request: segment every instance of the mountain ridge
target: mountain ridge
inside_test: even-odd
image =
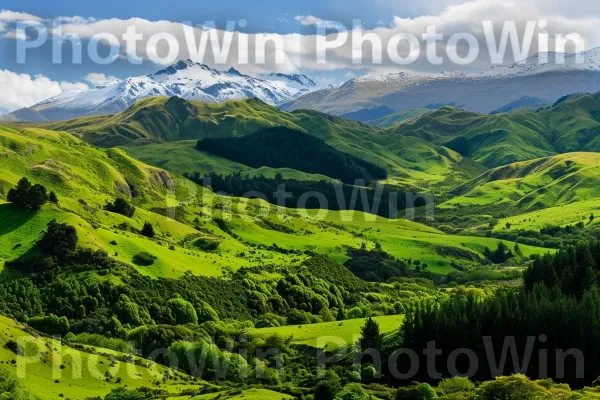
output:
[[[494,66],[482,72],[469,74],[461,72],[445,72],[427,75],[408,72],[391,73],[383,75],[372,74],[355,78],[334,89],[324,89],[316,95],[304,95],[280,106],[289,111],[298,108],[311,108],[324,112],[341,115],[384,106],[390,107],[395,111],[406,111],[417,108],[424,108],[432,104],[457,104],[470,111],[486,113],[496,110],[523,97],[534,97],[545,103],[551,104],[564,95],[579,92],[595,93],[600,90],[600,47],[577,54],[566,54],[564,63],[557,63],[556,58],[561,54],[537,54],[521,62],[506,66]],[[547,63],[538,63],[545,58],[549,59]],[[585,62],[579,63],[581,57]]]
[[[175,96],[212,103],[217,103],[232,99],[257,98],[269,104],[276,105],[281,104],[301,95],[319,89],[318,85],[305,75],[277,73],[255,77],[243,74],[233,68],[226,71],[219,71],[206,65],[187,60],[183,60],[162,69],[155,73],[137,77],[132,77],[112,83],[100,85],[87,91],[68,91],[38,103],[31,107],[18,110],[0,118],[5,121],[45,122],[77,118],[77,117],[119,113],[139,100],[150,97],[161,96]]]

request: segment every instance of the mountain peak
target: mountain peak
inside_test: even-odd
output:
[[[100,86],[85,92],[71,92],[62,94],[35,105],[29,109],[42,114],[48,120],[70,119],[86,115],[114,114],[123,110],[139,100],[151,97],[162,96],[171,97],[176,96],[188,100],[195,100],[210,103],[218,103],[233,99],[238,100],[249,98],[256,98],[265,103],[272,105],[284,104],[306,93],[318,89],[312,80],[303,75],[290,75],[268,76],[257,78],[243,74],[234,68],[224,71],[217,70],[209,66],[188,59],[179,61],[153,74],[128,78],[118,82]]]
[[[242,77],[247,77],[247,75],[243,74],[239,71],[233,67],[232,67],[226,72],[229,74],[236,75]]]

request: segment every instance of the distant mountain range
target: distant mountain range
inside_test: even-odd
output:
[[[353,79],[337,87],[321,87],[305,75],[272,74],[255,77],[245,75],[232,68],[224,72],[189,60],[179,62],[153,74],[130,78],[115,83],[99,86],[92,90],[66,92],[28,108],[17,110],[0,118],[5,121],[45,122],[121,112],[141,99],[159,96],[178,97],[210,103],[217,103],[234,99],[256,98],[287,111],[310,109],[351,119],[366,122],[378,120],[394,114],[419,109],[437,109],[450,106],[480,113],[498,113],[522,110],[531,111],[540,106],[551,104],[563,96],[573,93],[595,93],[600,91],[600,48],[577,54],[565,54],[563,63],[557,63],[557,53],[544,55],[548,62],[542,63],[540,54],[509,66],[497,66],[476,74],[454,72],[429,75],[403,72],[380,75],[367,75]],[[381,125],[404,118],[387,118]]]
[[[271,105],[278,105],[315,90],[319,89],[316,83],[304,75],[272,74],[256,77],[245,75],[232,68],[227,71],[219,71],[208,66],[188,60],[181,61],[153,74],[130,78],[115,83],[98,86],[90,91],[74,91],[66,92],[28,108],[21,109],[0,118],[6,121],[44,122],[69,119],[85,116],[119,113],[139,100],[150,97],[161,96],[178,96],[186,99],[203,101],[209,103],[217,103],[232,99],[257,98]]]
[[[297,109],[312,109],[336,115],[354,115],[360,118],[370,110],[381,110],[383,106],[395,111],[406,111],[418,108],[439,108],[449,105],[480,113],[487,113],[498,110],[522,99],[536,99],[535,104],[551,104],[564,95],[577,92],[594,93],[600,91],[600,48],[577,54],[566,54],[564,63],[556,63],[556,53],[546,54],[548,62],[541,64],[541,54],[534,55],[523,62],[507,66],[497,66],[476,74],[454,73],[443,73],[432,75],[426,75],[404,72],[381,75],[367,75],[353,79],[336,88],[325,89],[308,93],[281,106],[283,110],[291,111]],[[583,58],[583,63],[578,63],[578,57]]]

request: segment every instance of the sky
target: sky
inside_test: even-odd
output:
[[[201,35],[208,21],[214,21],[216,31],[222,33],[227,21],[236,21],[235,32],[248,35],[250,44],[255,44],[258,33],[276,33],[282,35],[286,51],[284,63],[275,64],[276,52],[267,47],[265,64],[259,64],[252,59],[247,65],[232,57],[219,65],[210,61],[214,55],[209,49],[206,63],[219,69],[234,67],[245,73],[256,75],[272,72],[303,73],[322,84],[339,84],[349,79],[369,73],[381,74],[408,71],[423,73],[438,73],[444,70],[476,71],[490,67],[481,26],[483,20],[512,21],[524,32],[526,21],[545,19],[547,27],[536,26],[536,35],[542,31],[549,34],[576,32],[584,38],[586,50],[600,45],[600,2],[580,0],[423,0],[418,2],[402,0],[312,0],[292,1],[270,0],[255,2],[236,0],[202,1],[129,0],[125,1],[105,0],[98,2],[62,0],[47,1],[35,0],[3,0],[0,6],[0,83],[4,93],[0,98],[0,113],[31,105],[67,90],[84,90],[120,79],[152,73],[166,66],[151,60],[147,37],[156,32],[170,33],[183,44],[183,22],[190,21],[195,32]],[[483,44],[480,56],[466,67],[446,62],[434,66],[426,59],[424,50],[412,65],[399,65],[384,55],[381,64],[368,63],[373,48],[368,44],[365,48],[367,62],[360,64],[353,62],[351,41],[328,54],[326,64],[316,63],[314,50],[319,26],[331,27],[342,24],[352,30],[354,19],[359,19],[363,32],[376,34],[385,43],[397,32],[408,32],[420,38],[428,26],[434,26],[447,37],[454,33],[467,32],[475,36]],[[60,19],[64,32],[79,35],[85,49],[94,33],[112,33],[119,39],[128,26],[134,25],[144,36],[139,64],[131,62],[123,46],[113,62],[105,66],[91,61],[85,51],[81,63],[72,63],[70,46],[65,46],[61,63],[52,63],[53,50],[51,40],[38,48],[28,50],[25,62],[17,62],[17,46],[25,40],[15,31],[17,21],[32,20],[48,25],[54,19]],[[157,54],[166,54],[164,42],[158,42],[155,47]],[[464,43],[456,45],[457,54],[466,55]],[[99,54],[108,55],[108,48],[101,44]],[[186,51],[180,51],[176,59],[188,58]],[[241,41],[236,33],[233,47]],[[326,34],[333,35],[335,31],[328,29]],[[33,40],[35,35],[31,34],[26,40]],[[245,23],[243,27],[238,26],[242,19]]]

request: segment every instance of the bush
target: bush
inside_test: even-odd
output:
[[[108,203],[104,206],[104,210],[115,213],[123,215],[130,218],[134,215],[135,211],[135,207],[129,203],[126,199],[122,198],[118,198],[112,203]]]
[[[146,398],[145,394],[137,390],[129,390],[123,387],[113,389],[107,396],[106,394],[105,400],[143,400]]]
[[[33,400],[38,399],[32,395],[22,388],[21,383],[17,378],[13,376],[13,373],[3,368],[0,371],[0,398],[4,399],[17,400]]]
[[[260,316],[259,316],[255,324],[256,328],[275,327],[284,326],[286,322],[285,318],[280,316],[273,313],[266,313]]]
[[[453,377],[442,380],[439,384],[437,388],[440,394],[447,395],[462,392],[471,392],[475,389],[475,385],[468,378],[460,377]]]
[[[48,200],[53,203],[58,205],[59,203],[58,197],[57,196],[55,192],[51,191],[48,196]]]
[[[61,257],[69,256],[76,248],[78,240],[77,232],[75,228],[67,224],[59,223],[53,220],[48,223],[47,229],[42,238],[38,243],[38,246],[45,252],[50,255]]]
[[[198,320],[200,324],[201,323],[211,321],[215,322],[219,321],[219,317],[217,313],[208,303],[204,301],[200,301],[200,305],[197,309]]]
[[[291,310],[287,317],[287,324],[290,325],[300,325],[309,324],[311,323],[310,314],[306,312],[301,310],[294,309],[292,310]]]
[[[175,320],[175,324],[184,325],[190,323],[194,324],[198,323],[198,317],[193,305],[182,298],[177,297],[169,300],[167,303]]]
[[[155,236],[155,232],[151,223],[147,222],[145,222],[141,232],[142,235],[149,238],[154,238]]]
[[[32,185],[27,178],[21,178],[16,187],[9,190],[7,196],[7,200],[20,208],[36,210],[40,209],[48,200],[48,196],[45,187],[38,184]]]
[[[337,393],[341,391],[341,380],[337,374],[332,370],[327,370],[319,380],[316,385],[314,398],[317,400],[329,400],[334,399]]]
[[[153,264],[157,258],[149,253],[145,252],[143,252],[136,254],[133,258],[134,265],[135,264],[141,266],[149,266]]]
[[[60,318],[53,314],[50,314],[46,316],[40,316],[31,318],[26,322],[35,329],[50,335],[60,334],[58,335],[66,335],[70,329],[70,325],[67,318],[64,316],[60,317]]]
[[[336,397],[336,399],[345,400],[368,400],[371,398],[361,385],[357,383],[348,383],[343,389]]]
[[[18,344],[17,342],[13,340],[10,340],[3,346],[7,349],[18,355],[24,355],[24,353],[22,349]]]

